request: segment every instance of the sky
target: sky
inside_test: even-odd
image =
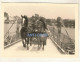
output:
[[[62,17],[64,19],[75,19],[75,9],[76,5],[74,4],[59,4],[45,3],[5,3],[3,4],[4,12],[6,12],[11,16],[17,16],[15,15],[20,16],[22,15],[20,14],[24,15],[28,15],[26,16],[30,17],[35,14],[35,13],[40,15],[41,16],[48,18],[56,19],[58,16]]]

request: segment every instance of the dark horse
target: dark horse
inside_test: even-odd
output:
[[[46,45],[47,35],[46,30],[44,30],[48,28],[47,27],[43,19],[39,19],[41,20],[37,20],[35,24],[35,26],[34,33],[38,34],[38,32],[41,36],[37,37],[38,45],[38,51],[41,47],[42,46],[43,46],[42,49],[44,50],[44,45]],[[41,34],[42,34],[43,35],[41,35]],[[45,37],[45,35],[46,35],[46,36]]]
[[[21,22],[22,26],[21,31],[21,35],[23,46],[24,47],[26,47],[26,43],[27,45],[27,50],[30,48],[28,47],[29,41],[29,37],[27,37],[28,29],[27,30],[28,24],[28,20],[27,16],[22,16],[21,14],[22,20],[22,24]]]
[[[47,26],[43,19],[38,20],[41,22],[42,22],[41,25],[41,30],[42,34],[47,34],[46,32]],[[42,43],[43,47],[42,49],[44,50],[44,45],[46,45],[47,36],[49,35],[46,36],[42,35],[40,38],[40,43]]]

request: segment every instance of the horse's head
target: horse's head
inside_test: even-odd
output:
[[[22,16],[21,14],[22,20],[22,27],[26,26],[24,25],[28,23],[28,19],[26,15]]]

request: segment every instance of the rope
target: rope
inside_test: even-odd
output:
[[[12,23],[12,24],[9,29],[4,36],[5,37],[14,24],[16,22]],[[15,19],[15,21],[16,21],[16,20]]]
[[[61,22],[69,38],[71,39],[71,38],[68,33],[62,21]]]

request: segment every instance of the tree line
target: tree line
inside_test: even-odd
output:
[[[40,14],[35,14],[35,15],[31,17],[27,17],[30,19],[28,20],[33,20],[34,18],[39,19],[43,19],[46,24],[52,26],[54,25],[52,24],[56,25],[57,23],[57,19],[49,19],[48,17],[48,19],[44,17],[39,15]],[[73,19],[63,19],[62,22],[66,28],[75,28],[75,20]],[[6,12],[4,12],[4,17],[6,17],[5,23],[6,21],[10,22],[8,13]],[[21,19],[22,18],[18,16],[14,16],[15,20],[16,19],[18,18],[19,20],[18,19],[18,23],[20,23],[19,19],[20,21]],[[14,20],[13,21],[14,23]]]
[[[75,28],[75,20],[73,19],[63,19],[62,22],[66,28]],[[45,21],[48,25],[52,26],[53,24],[56,25],[57,24],[57,20],[55,19],[46,19],[46,21]],[[62,26],[63,28],[63,25]]]

